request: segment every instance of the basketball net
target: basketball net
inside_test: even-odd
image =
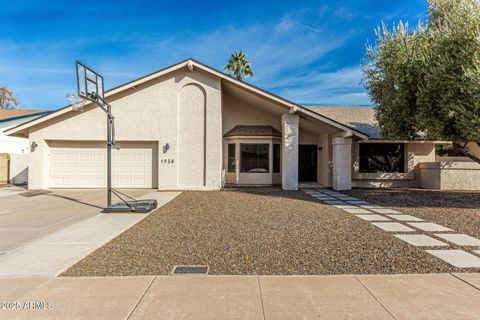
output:
[[[77,94],[71,93],[73,94],[67,94],[66,97],[68,101],[69,101],[74,111],[83,111],[84,109],[85,103],[86,105],[87,100],[81,97],[80,98]]]

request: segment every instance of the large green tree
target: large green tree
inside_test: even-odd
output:
[[[466,147],[468,141],[480,142],[480,6],[477,0],[429,0],[426,22],[420,23],[411,30],[407,24],[401,22],[392,28],[383,25],[376,30],[377,39],[375,45],[367,45],[366,58],[363,65],[364,77],[364,84],[376,106],[376,117],[385,137],[397,139],[414,139],[420,137],[453,141],[458,150],[467,155],[472,156]]]
[[[4,86],[0,86],[0,110],[7,109],[14,109],[18,107],[19,105],[18,101],[15,96],[15,95],[8,87]]]
[[[224,69],[225,72],[229,72],[239,80],[242,80],[242,76],[248,77],[253,75],[253,71],[251,67],[251,64],[247,58],[245,53],[242,51],[237,51],[239,52],[232,53],[228,62]]]

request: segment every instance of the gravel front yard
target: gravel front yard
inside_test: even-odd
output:
[[[463,233],[480,238],[480,192],[470,191],[443,191],[412,189],[355,189],[344,193],[370,202],[376,204],[392,208],[428,221],[437,223],[449,228],[459,233]]]
[[[184,264],[188,265],[205,264],[210,265],[210,274],[355,274],[378,273],[420,273],[461,271],[429,255],[422,249],[416,248],[395,238],[391,235],[350,214],[332,206],[322,204],[303,192],[283,191],[278,188],[243,188],[204,192],[185,192],[171,202],[67,270],[63,276],[107,276],[169,274],[174,265]],[[478,209],[464,209],[459,214],[456,208],[449,214],[465,216],[471,224],[475,219],[477,226],[469,226],[473,230],[477,230],[480,219]],[[378,202],[363,195],[364,190],[351,192],[357,196]]]

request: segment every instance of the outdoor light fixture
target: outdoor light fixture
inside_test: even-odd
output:
[[[170,147],[169,143],[166,143],[163,147],[163,153],[166,153],[170,148]]]
[[[38,145],[34,140],[31,144],[30,151],[33,152],[35,151],[36,147],[38,147]]]

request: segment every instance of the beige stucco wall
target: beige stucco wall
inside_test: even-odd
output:
[[[281,132],[281,117],[276,115],[272,112],[267,111],[240,99],[233,97],[228,94],[223,94],[223,103],[222,112],[223,116],[222,123],[222,135],[238,125],[269,125]]]
[[[332,169],[333,165],[332,160],[332,153],[331,142],[332,138],[330,134],[325,133],[325,134],[318,136],[317,142],[317,146],[322,148],[318,152],[318,161],[317,174],[318,178],[317,179],[318,183],[329,188],[332,184]]]
[[[299,132],[299,144],[302,145],[317,145],[318,141],[318,133],[313,133],[300,127]]]
[[[281,181],[281,173],[273,173],[273,149],[272,144],[276,143],[280,144],[281,140],[277,138],[273,139],[272,138],[236,137],[234,138],[223,138],[223,159],[222,174],[224,178],[224,183],[228,184],[251,185],[266,185],[279,184]],[[281,132],[281,118],[276,114],[265,109],[251,104],[244,100],[233,97],[228,94],[223,94],[222,118],[222,135],[239,125],[248,125],[271,126]],[[243,173],[239,172],[239,168],[240,150],[239,143],[262,143],[270,144],[269,151],[269,163],[270,173]],[[227,171],[228,150],[227,145],[234,142],[236,145],[237,172],[233,173]]]
[[[420,163],[420,186],[424,188],[446,190],[480,190],[480,164],[464,159],[464,161],[452,160],[442,160],[438,162],[432,162]]]
[[[359,173],[359,143],[354,143],[353,148],[353,161],[352,165],[353,175],[353,186],[359,188],[392,187],[420,187],[419,163],[435,161],[435,143],[405,143],[405,173]]]
[[[435,144],[433,143],[412,143],[406,145],[407,149],[407,152],[411,155],[413,155],[413,166],[416,167],[419,163],[428,162],[434,162],[435,160]]]
[[[159,143],[158,168],[158,189],[219,189],[221,185],[222,145],[221,83],[219,79],[209,75],[195,71],[191,72],[184,69],[146,83],[136,88],[130,89],[109,99],[112,106],[112,112],[115,117],[116,137],[119,141],[150,141]],[[104,140],[106,135],[106,114],[97,107],[87,107],[84,112],[71,113],[45,123],[29,132],[30,143],[34,142],[38,145],[30,155],[29,164],[29,189],[48,188],[48,174],[49,151],[48,140]],[[174,159],[173,163],[161,163],[161,159]],[[190,181],[185,173],[194,175]],[[163,147],[168,143],[170,147],[167,151]]]
[[[10,165],[9,174],[9,182],[12,184],[26,184],[28,181],[28,172],[29,154],[10,154],[10,158],[9,167]]]

